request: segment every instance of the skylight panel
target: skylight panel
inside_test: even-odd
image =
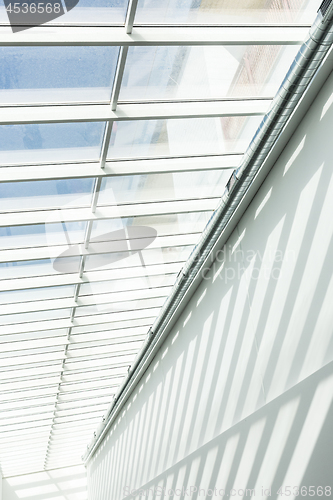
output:
[[[57,275],[58,271],[54,267],[52,261],[44,259],[46,260],[34,261],[28,261],[4,263],[0,263],[1,278],[5,279],[22,278]],[[79,257],[65,258],[66,269],[68,273],[77,273],[79,269],[80,261]]]
[[[73,391],[61,391],[58,396],[58,401],[59,405],[63,405],[65,407],[69,407],[72,403],[75,407],[81,400],[85,401],[93,398],[108,397],[110,402],[110,399],[114,393],[114,389],[110,386],[102,387],[95,387],[97,380],[91,380],[92,384],[91,387],[94,390],[87,390],[85,395],[81,392],[73,393]],[[66,372],[64,375],[64,383],[66,383],[66,376],[71,374]],[[118,380],[123,377],[119,376]]]
[[[62,287],[50,287],[38,289],[19,290],[15,290],[10,292],[0,292],[0,304],[13,304],[25,302],[33,302],[37,300],[50,300],[55,299],[68,298],[73,297],[74,293],[74,286],[67,286]]]
[[[59,208],[63,206],[79,206],[83,207],[91,205],[92,195],[94,184],[94,179],[88,178],[84,179],[63,179],[47,181],[16,182],[14,183],[0,183],[0,211],[5,212],[19,209],[20,211],[42,209],[50,209]]]
[[[108,367],[113,366],[117,366],[117,364],[121,366],[125,365],[130,366],[134,359],[136,355],[137,351],[134,350],[129,353],[123,353],[122,355],[112,356],[108,355],[105,357],[92,357],[89,359],[66,359],[65,366],[66,370],[83,370],[87,369],[89,370],[103,367],[104,366]],[[152,315],[152,320],[154,317]]]
[[[81,25],[124,25],[128,2],[128,0],[80,0],[79,4],[71,10],[67,12],[66,16],[61,18],[61,23]],[[55,20],[50,22],[56,24],[60,21]]]
[[[30,248],[41,247],[48,247],[54,245],[68,245],[68,240],[73,244],[83,243],[84,239],[86,227],[86,221],[81,221],[75,222],[68,221],[60,223],[49,223],[0,227],[0,250],[5,249]],[[15,209],[20,209],[19,204]]]
[[[97,315],[107,311],[119,312],[122,311],[134,311],[140,309],[144,309],[152,307],[161,307],[165,301],[165,297],[161,297],[159,298],[151,298],[143,299],[135,301],[124,301],[115,306],[113,302],[107,303],[100,305],[98,302],[96,305],[81,307],[78,308],[76,312],[76,318],[93,315]]]
[[[156,216],[152,215],[147,217],[136,217],[135,222],[137,226],[147,226],[156,230],[158,236],[163,236],[193,233],[200,233],[203,229],[208,221],[211,213],[207,211],[207,212],[165,215]],[[133,219],[122,218],[122,220],[112,219],[93,221],[91,239],[103,241],[104,235],[117,229],[133,225]]]
[[[135,25],[156,24],[198,24],[207,25],[226,24],[280,24],[311,23],[316,13],[318,6],[318,2],[314,0],[309,0],[301,4],[296,5],[280,2],[268,2],[265,0],[243,2],[245,0],[226,0],[222,1],[200,0],[185,0],[181,2],[174,0],[167,2],[162,2],[159,0],[139,0],[135,21]]]
[[[30,353],[26,351],[18,351],[9,356],[5,353],[1,353],[0,358],[2,367],[11,367],[16,365],[18,367],[27,363],[50,362],[64,359],[64,350],[59,348],[56,350],[51,350],[50,347],[48,351],[44,351],[40,349],[41,352],[37,349],[35,353]],[[22,397],[28,397],[28,394],[22,392]]]
[[[147,327],[147,332],[151,322],[155,319],[149,316],[144,318],[137,318],[126,321],[116,321],[111,324],[107,322],[93,325],[73,325],[71,331],[71,335],[81,334],[83,335],[89,333],[109,331],[112,333],[113,332],[120,329],[127,329],[139,327]],[[116,366],[119,366],[118,362]]]
[[[261,45],[261,46],[236,45],[232,46],[165,46],[129,47],[127,59],[119,101],[189,100],[194,99],[220,99],[234,97],[273,97],[297,52],[298,46]]]
[[[118,47],[89,46],[55,47],[35,47],[23,46],[10,48],[0,47],[1,72],[0,77],[0,105],[7,105],[49,103],[109,102],[111,95],[111,88],[114,78],[119,49]]]
[[[195,118],[160,120],[146,120],[115,122],[113,126],[107,159],[145,157],[167,157],[183,155],[190,155],[221,154],[235,152],[244,152],[250,140],[260,123],[261,118],[256,116],[246,117],[240,116],[236,117],[212,118]],[[232,121],[233,127],[228,126]]]
[[[22,380],[3,383],[3,381],[1,385],[1,391],[16,390],[20,389],[37,387],[40,385],[51,385],[59,383],[60,376],[56,375],[52,377],[43,377],[39,380]],[[2,404],[3,410],[7,409],[6,404]]]
[[[60,17],[56,17],[50,20],[47,24],[56,26],[59,25],[86,25],[90,26],[97,25],[111,25],[115,26],[120,25],[124,25],[127,8],[128,0],[90,0],[70,1],[66,0],[61,2],[62,10],[65,14]],[[3,23],[8,24],[8,18],[4,7],[0,6],[0,22]]]
[[[205,171],[154,174],[148,175],[139,175],[115,177],[109,177],[102,180],[101,188],[98,202],[98,206],[107,205],[110,201],[110,194],[113,194],[116,202],[120,204],[133,202],[162,201],[202,198],[218,196],[222,196],[226,183],[230,176],[230,171],[225,170],[205,172]]]
[[[116,367],[103,367],[95,369],[89,370],[78,370],[66,371],[63,375],[63,382],[71,382],[89,380],[97,380],[103,378],[108,378],[113,379],[122,378],[127,372],[127,367],[125,363],[124,365]],[[97,395],[104,395],[106,389],[102,389],[98,388],[94,394]],[[62,398],[58,399],[62,401]]]
[[[76,123],[52,123],[16,125],[0,125],[0,161],[1,165],[16,164],[26,164],[38,162],[48,162],[52,163],[64,161],[97,160],[100,152],[105,125],[105,122],[80,122]]]
[[[38,377],[46,373],[49,374],[59,374],[61,371],[61,363],[57,362],[53,362],[45,366],[45,364],[41,366],[27,366],[19,368],[20,367],[11,367],[14,369],[6,371],[8,370],[0,370],[0,380],[7,380],[7,379],[11,380],[16,377],[18,378],[23,377]]]
[[[125,255],[125,258],[116,262],[111,262],[115,258],[113,254],[107,254],[92,256],[87,256],[85,266],[86,272],[96,268],[96,266],[103,267],[103,269],[108,269],[124,267],[140,267],[143,265],[171,264],[177,262],[184,262],[187,258],[193,247],[193,245],[189,246],[183,247],[174,247],[170,246],[164,248],[141,251],[130,256]],[[120,252],[118,256],[120,260],[122,256]],[[102,303],[106,301],[104,299]]]

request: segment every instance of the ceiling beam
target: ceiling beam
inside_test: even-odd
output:
[[[217,45],[264,45],[275,44],[288,45],[301,44],[308,33],[310,25],[294,26],[264,26],[260,25],[244,26],[205,26],[201,27],[181,26],[135,27],[129,35],[123,27],[56,26],[44,25],[15,33],[14,34],[9,26],[0,26],[0,46],[69,46],[79,45],[94,46],[98,45],[109,46],[152,46]]]
[[[78,105],[42,105],[20,106],[1,106],[0,125],[29,124],[44,123],[118,121],[151,120],[214,117],[265,115],[270,105],[272,99],[253,99],[235,100],[200,101],[184,102],[119,104],[116,110],[112,110],[110,104]]]
[[[0,169],[0,182],[16,182],[38,180],[46,180],[76,178],[101,177],[107,177],[127,175],[170,173],[206,170],[233,169],[238,167],[243,155],[240,153],[230,154],[195,157],[161,158],[150,158],[127,160],[119,160],[107,161],[103,169],[100,168],[100,162],[84,162],[52,164],[3,166]]]
[[[90,220],[95,221],[99,220],[160,215],[168,215],[192,212],[201,212],[213,210],[217,207],[218,202],[221,198],[215,198],[175,201],[155,202],[97,207],[95,213],[92,212],[90,207],[84,208],[76,208],[41,210],[21,212],[0,213],[0,227],[8,227],[49,223],[60,223],[86,221]]]

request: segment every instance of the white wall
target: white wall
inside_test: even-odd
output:
[[[218,493],[207,492],[207,488],[225,489],[234,498],[251,498],[240,489],[255,488],[255,498],[267,498],[260,488],[271,488],[271,497],[276,499],[279,486],[333,486],[332,461],[333,329],[333,179],[333,74],[326,83],[231,236],[220,258],[196,292],[129,400],[124,410],[88,466],[88,500],[116,500],[127,497],[129,490],[161,487],[171,489],[192,487],[192,498],[221,498]],[[302,498],[312,498],[312,492],[304,489]],[[159,490],[148,498],[162,498]],[[314,498],[319,498],[321,490],[317,490]],[[179,490],[173,498],[179,498]]]
[[[87,490],[86,469],[82,464],[81,466],[70,467],[13,477],[7,478],[3,478],[3,495],[2,500],[16,500],[20,499],[31,500],[87,500]]]

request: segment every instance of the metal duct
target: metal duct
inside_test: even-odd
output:
[[[169,322],[173,316],[187,291],[205,264],[236,208],[244,196],[301,98],[324,58],[333,42],[333,0],[324,0],[319,9],[316,19],[309,32],[308,38],[301,47],[269,109],[262,121],[243,158],[241,165],[231,176],[218,206],[202,234],[199,242],[194,249],[178,276],[171,293],[161,310],[159,315],[150,329],[144,344],[111,406],[105,419],[95,434],[95,438],[88,448],[83,460],[87,462],[97,449],[111,424],[131,390],[132,382],[140,368],[153,356],[156,346]]]

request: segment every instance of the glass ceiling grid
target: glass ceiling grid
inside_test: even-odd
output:
[[[0,463],[4,477],[80,462],[82,453],[113,399],[183,265],[214,210],[232,170],[237,167],[257,127],[304,37],[320,3],[316,0],[298,0],[291,10],[289,4],[262,0],[244,9],[238,0],[210,3],[206,0],[162,3],[154,0],[81,0],[80,5],[62,18],[62,26],[51,20],[50,26],[21,31],[19,37],[9,31],[5,10],[0,8],[0,50],[2,70],[0,77],[0,338],[1,378]]]

